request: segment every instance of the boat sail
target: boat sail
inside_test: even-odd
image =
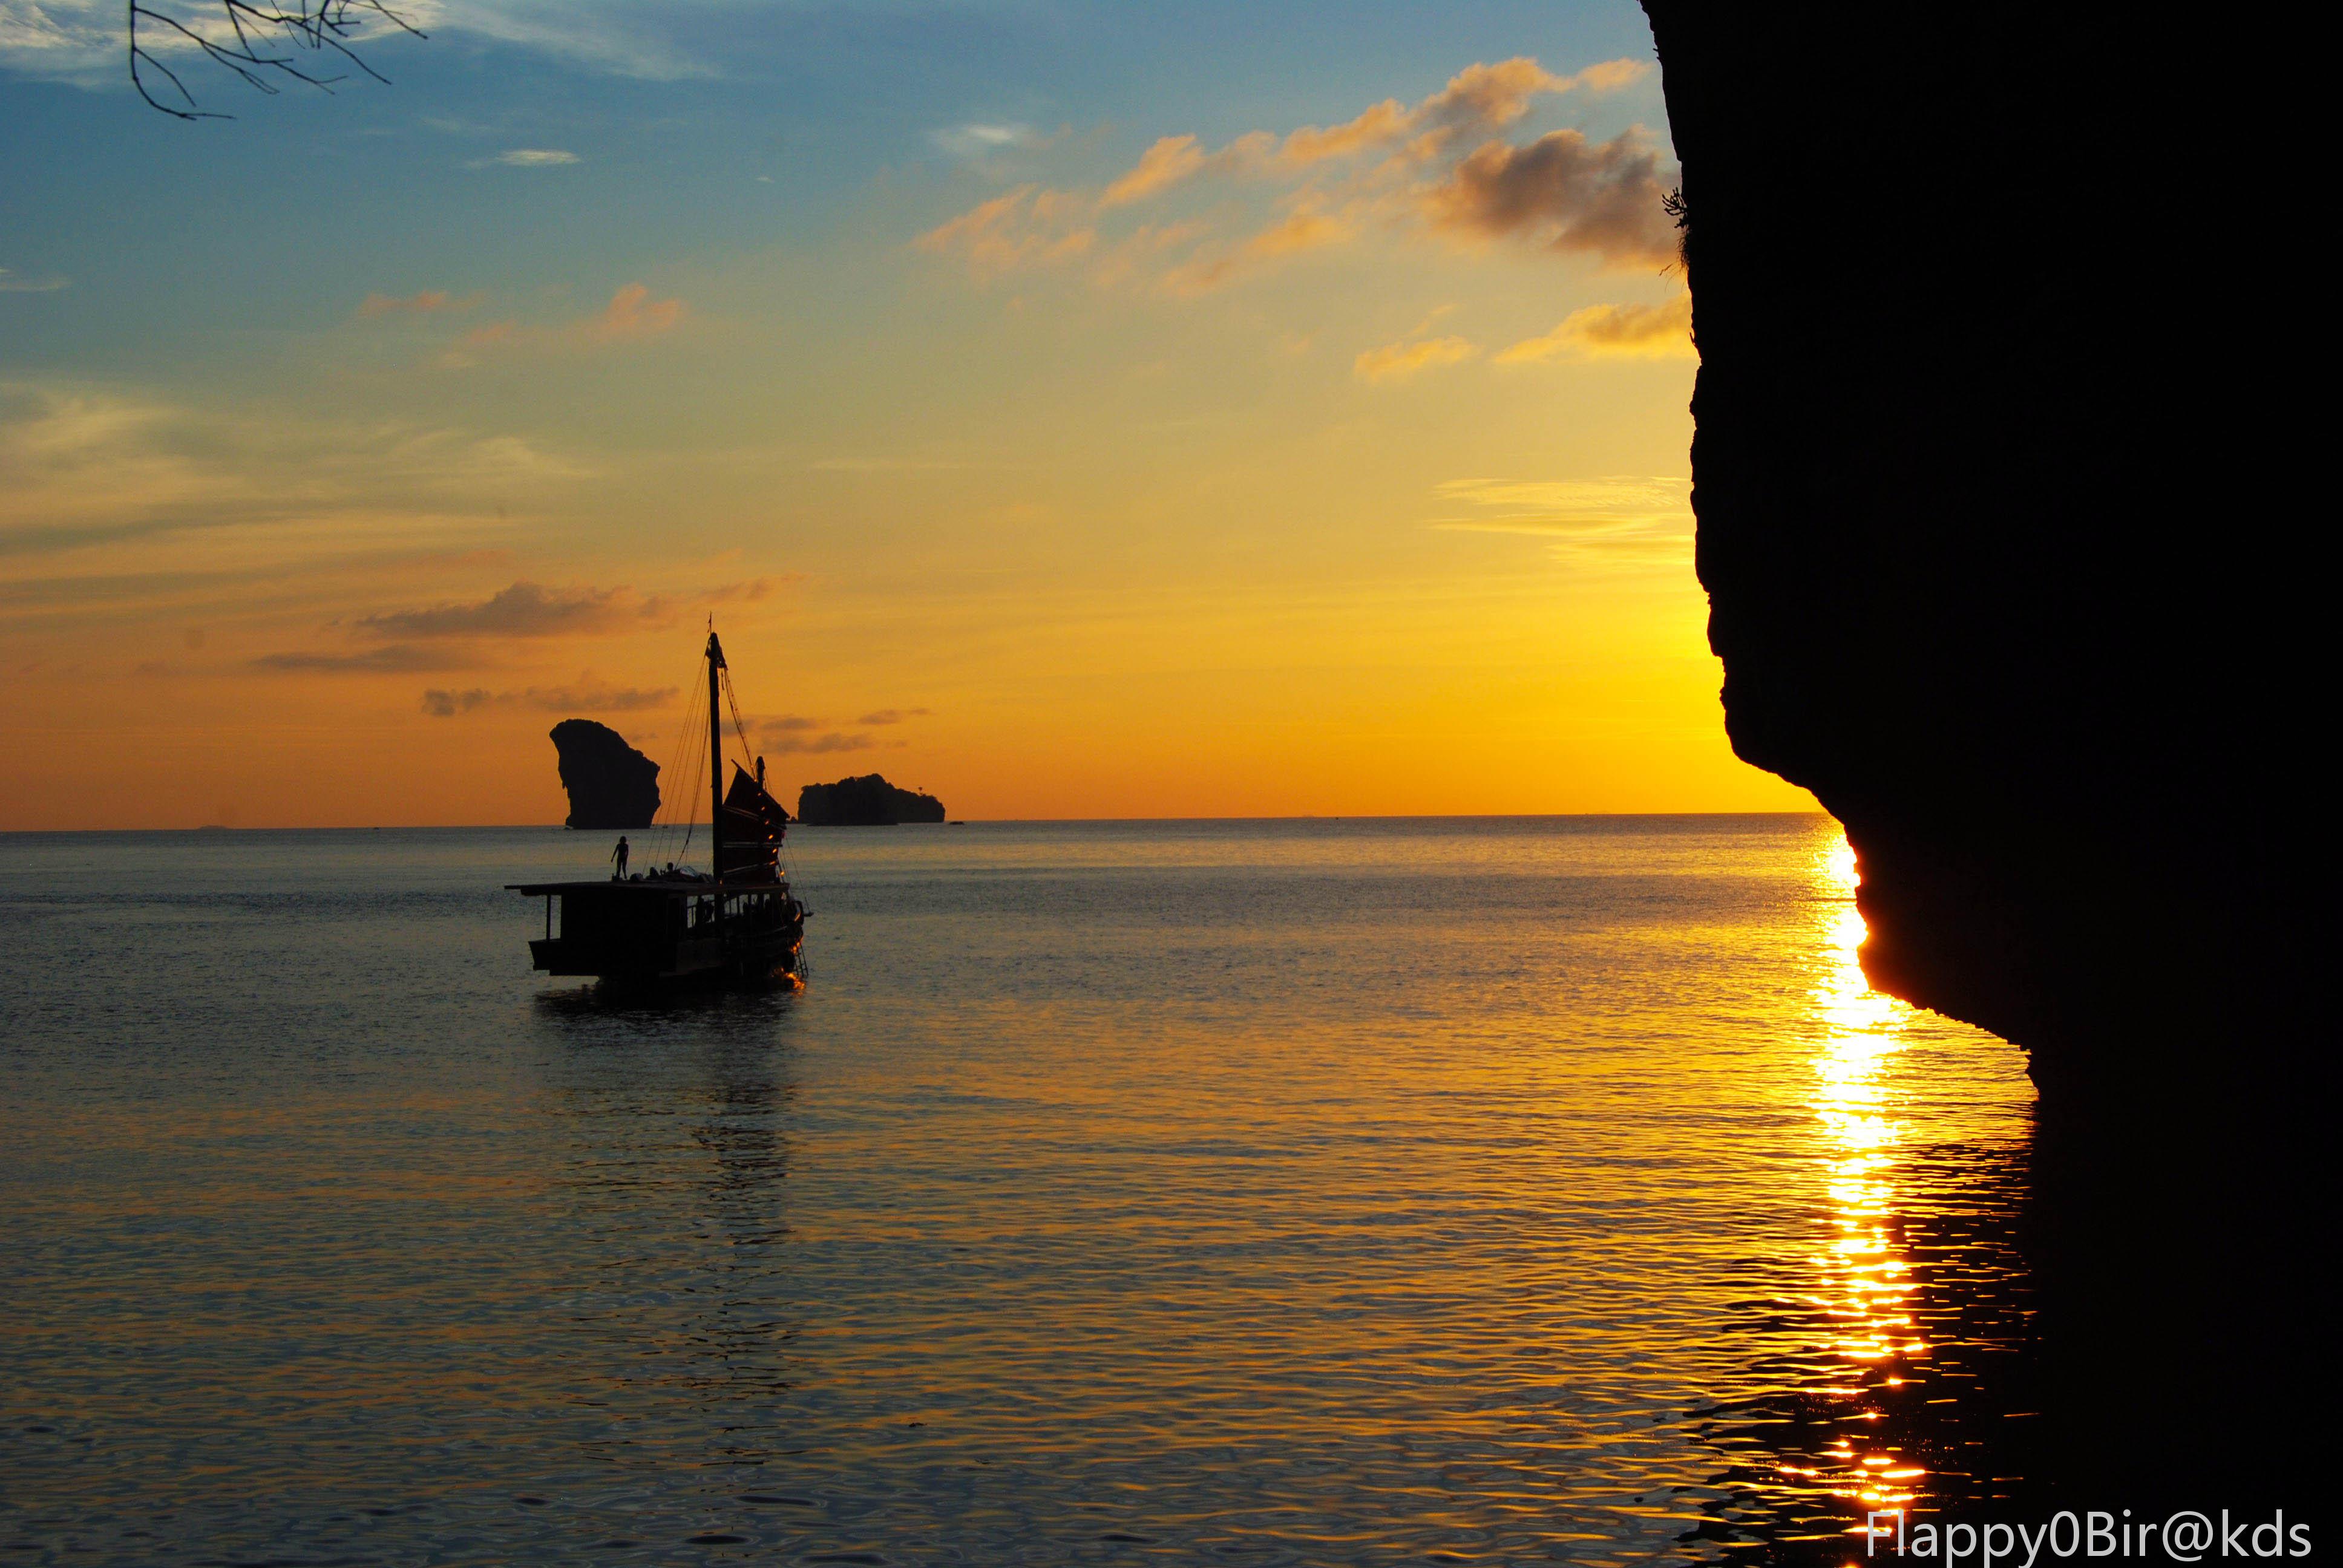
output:
[[[559,976],[588,976],[619,987],[693,984],[746,987],[800,984],[804,923],[811,912],[792,893],[779,861],[790,814],[765,789],[761,758],[754,774],[735,763],[727,788],[721,714],[730,706],[729,668],[712,626],[704,656],[707,675],[710,851],[709,874],[671,868],[605,879],[508,885],[508,890],[546,900],[546,935],[530,942],[533,969]]]

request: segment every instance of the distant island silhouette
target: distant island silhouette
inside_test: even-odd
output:
[[[660,805],[659,766],[628,744],[618,732],[597,721],[571,719],[553,726],[549,736],[557,749],[559,777],[571,804],[565,826],[574,829],[628,830],[650,827]]]
[[[827,784],[808,784],[800,789],[797,816],[807,826],[872,826],[905,823],[943,823],[947,809],[936,797],[896,787],[875,772]]]

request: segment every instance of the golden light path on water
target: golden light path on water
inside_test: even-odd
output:
[[[1821,854],[1817,878],[1845,899],[1826,927],[1825,967],[1815,999],[1825,1032],[1811,1064],[1835,1235],[1815,1261],[1820,1282],[1815,1302],[1835,1328],[1831,1348],[1853,1373],[1896,1358],[1918,1357],[1927,1351],[1909,1307],[1916,1285],[1910,1259],[1898,1245],[1890,1226],[1897,1206],[1897,1151],[1908,1130],[1890,1100],[1889,1068],[1902,1046],[1908,1007],[1872,989],[1861,970],[1859,950],[1867,929],[1853,900],[1858,877],[1853,849],[1841,839]],[[1892,1451],[1847,1437],[1830,1451],[1837,1473],[1815,1477],[1835,1494],[1871,1510],[1905,1509],[1916,1500],[1926,1472]],[[1851,1375],[1841,1393],[1856,1400],[1868,1394],[1862,1379]],[[1904,1380],[1891,1374],[1879,1382],[1892,1388]]]

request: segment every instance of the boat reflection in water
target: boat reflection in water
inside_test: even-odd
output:
[[[575,1362],[560,1391],[581,1433],[580,1457],[611,1473],[634,1473],[647,1484],[680,1475],[734,1482],[804,1448],[805,1433],[791,1430],[785,1410],[805,1308],[791,1264],[788,1196],[795,1057],[790,997],[781,992],[653,994],[572,990],[539,996],[536,1009],[565,1047],[547,1061],[545,1109],[568,1142],[558,1173],[574,1285],[566,1303]],[[719,1483],[702,1521],[705,1545],[734,1541],[741,1502]],[[642,1528],[626,1495],[600,1500],[597,1526],[621,1540]],[[747,1503],[768,1502],[750,1486]]]
[[[1859,1553],[1865,1515],[1903,1510],[1909,1518],[1968,1517],[2037,1476],[2030,1271],[2019,1243],[2030,1163],[2032,1121],[2014,1119],[2006,1086],[1964,1081],[1963,1061],[1995,1058],[1937,1048],[1968,1031],[1871,989],[1858,961],[1866,928],[1854,903],[1855,859],[1842,840],[1817,857],[1815,935],[1805,1090],[1810,1116],[1806,1165],[1819,1190],[1819,1221],[1799,1288],[1746,1302],[1736,1331],[1758,1342],[1751,1381],[1762,1390],[1704,1411],[1699,1433],[1728,1460],[1707,1520],[1685,1537],[1724,1556],[1838,1563]]]

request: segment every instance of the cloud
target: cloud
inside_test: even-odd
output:
[[[1691,561],[1694,522],[1689,505],[1690,480],[1671,477],[1616,476],[1573,481],[1459,479],[1437,487],[1443,499],[1465,507],[1465,513],[1432,519],[1430,527],[1448,532],[1526,536],[1544,539],[1555,558],[1614,568],[1680,569]]]
[[[411,673],[461,668],[461,663],[444,653],[396,644],[352,654],[284,652],[261,656],[251,661],[253,668],[270,672]]]
[[[99,5],[96,0],[0,0],[0,62],[14,71],[51,79],[81,80],[105,64],[118,64],[119,40],[115,31],[123,19],[120,7]]]
[[[584,323],[584,331],[593,341],[605,342],[638,339],[658,336],[672,329],[681,318],[685,308],[679,298],[652,299],[648,286],[639,282],[620,286],[601,313]]]
[[[475,306],[482,297],[477,293],[458,298],[445,290],[427,289],[407,297],[394,297],[370,291],[357,308],[357,316],[369,318],[396,314],[428,315],[445,311],[460,311]]]
[[[439,361],[444,368],[463,368],[477,363],[478,353],[508,349],[578,349],[657,338],[673,330],[686,316],[686,305],[679,298],[654,299],[648,286],[636,281],[618,288],[603,310],[555,327],[530,327],[510,320],[488,323],[465,333]]]
[[[493,693],[483,688],[462,690],[428,689],[422,694],[422,710],[434,717],[449,718],[487,707],[524,708],[561,714],[636,712],[669,706],[679,694],[678,689],[637,689],[607,688],[587,677],[579,687],[538,688]]]
[[[1524,116],[1535,96],[1590,85],[1598,91],[1633,80],[1642,70],[1632,61],[1611,62],[1568,78],[1554,75],[1525,55],[1494,63],[1475,63],[1456,75],[1444,87],[1409,110],[1392,99],[1372,106],[1348,123],[1331,127],[1304,126],[1289,134],[1278,150],[1279,160],[1290,166],[1305,166],[1386,146],[1412,136],[1430,138],[1418,144],[1418,156],[1434,152],[1456,133],[1499,129]],[[1616,66],[1634,73],[1622,78]]]
[[[656,22],[646,19],[641,7],[564,0],[400,0],[393,8],[428,35],[465,35],[545,55],[598,73],[659,81],[715,75],[715,67],[678,45],[677,8],[664,8]],[[0,66],[20,74],[89,86],[116,86],[120,75],[122,6],[108,0],[0,0]],[[380,23],[358,35],[357,45],[370,65],[386,68],[392,59],[367,45],[402,49],[409,43]],[[200,11],[180,13],[200,31],[205,19]]]
[[[1614,91],[1648,75],[1647,63],[1616,59],[1561,77],[1527,56],[1471,65],[1413,106],[1389,98],[1337,125],[1249,132],[1213,150],[1192,132],[1158,136],[1135,163],[1099,189],[1058,189],[1030,183],[991,197],[918,236],[917,248],[962,258],[980,281],[1045,267],[1081,273],[1100,287],[1142,286],[1182,297],[1205,293],[1284,258],[1350,241],[1374,228],[1475,239],[1523,235],[1565,251],[1593,252],[1609,264],[1673,254],[1674,231],[1663,208],[1657,155],[1635,131],[1590,148],[1578,132],[1559,132],[1519,148],[1495,139],[1460,157],[1462,143],[1513,126],[1546,95]],[[1223,214],[1129,226],[1121,215],[1212,176],[1239,176],[1280,190],[1281,216],[1246,236],[1222,230]]]
[[[760,602],[780,589],[801,583],[806,579],[802,573],[782,573],[702,589],[694,597],[704,603]]]
[[[550,589],[525,581],[515,583],[485,601],[374,615],[357,622],[363,635],[406,638],[534,638],[600,634],[660,621],[668,612],[661,599],[638,599],[627,588]]]
[[[1402,136],[1413,118],[1396,100],[1386,100],[1365,110],[1351,121],[1331,127],[1302,126],[1288,134],[1278,149],[1279,160],[1290,166],[1305,166],[1383,146]]]
[[[936,254],[960,253],[978,276],[992,276],[1024,267],[1052,265],[1076,259],[1089,253],[1098,240],[1095,229],[1087,223],[1090,203],[1071,194],[1028,184],[982,204],[923,234],[913,242],[917,247]]]
[[[829,754],[866,750],[876,747],[876,740],[869,735],[831,732],[811,737],[784,736],[766,741],[765,749],[775,754]]]
[[[423,694],[422,706],[425,712],[435,717],[448,718],[485,706],[494,699],[492,694],[484,688],[460,691],[430,689]]]
[[[540,167],[576,165],[581,161],[577,154],[562,149],[517,148],[507,150],[496,156],[493,161],[503,166],[520,167]]]
[[[908,709],[881,709],[862,715],[856,720],[858,724],[868,727],[884,727],[901,723],[911,718],[929,716],[930,710],[924,708]]]
[[[1513,345],[1493,357],[1493,363],[1503,365],[1540,362],[1557,357],[1691,357],[1695,352],[1691,337],[1691,300],[1688,294],[1680,294],[1660,305],[1608,304],[1587,307],[1574,312],[1551,332]]]
[[[1135,201],[1184,180],[1204,165],[1205,156],[1194,135],[1162,137],[1152,144],[1135,166],[1108,186],[1100,200],[1102,206],[1114,206]]]
[[[749,720],[748,727],[759,750],[775,755],[819,755],[874,749],[879,743],[868,733],[846,732],[826,727],[824,719],[792,714]],[[868,727],[897,722],[908,715],[886,709],[892,717],[866,716],[856,722]],[[913,709],[910,713],[924,713],[925,709]]]
[[[529,689],[519,694],[520,700],[529,706],[558,713],[633,712],[669,706],[679,694],[679,688],[649,689],[587,687],[579,688]]]
[[[1257,234],[1245,243],[1244,255],[1263,258],[1282,256],[1339,242],[1350,236],[1353,230],[1344,223],[1316,212],[1296,211],[1270,228]]]
[[[1660,155],[1640,130],[1632,129],[1603,143],[1592,143],[1579,131],[1565,129],[1549,133],[1523,146],[1493,140],[1473,150],[1422,197],[1424,215],[1435,228],[1468,239],[1523,238],[1560,250],[1594,253],[1607,265],[1664,265],[1675,259],[1678,235],[1662,203],[1667,191],[1659,176]]]
[[[1390,146],[1414,136],[1418,156],[1431,154],[1457,134],[1498,130],[1523,117],[1537,96],[1579,90],[1602,94],[1640,80],[1651,68],[1644,63],[1623,59],[1593,65],[1570,77],[1556,76],[1531,57],[1519,56],[1493,63],[1475,63],[1455,75],[1444,87],[1409,108],[1393,98],[1371,106],[1349,121],[1330,126],[1302,126],[1280,136],[1266,131],[1249,132],[1216,152],[1206,153],[1194,135],[1162,136],[1153,143],[1135,166],[1107,187],[1101,205],[1114,206],[1163,191],[1202,172],[1261,172],[1273,166],[1294,170]]]
[[[1062,142],[1072,134],[1070,126],[1046,134],[1024,124],[971,122],[931,131],[929,138],[933,145],[955,159],[970,165],[986,166],[1012,155],[1041,152]]]
[[[195,530],[234,530],[240,538],[268,538],[272,559],[294,563],[312,550],[343,550],[390,536],[407,549],[437,547],[453,531],[477,535],[502,506],[533,506],[548,486],[583,477],[588,470],[519,438],[382,419],[344,420],[305,406],[247,403],[181,406],[139,391],[85,384],[0,381],[0,557],[65,552],[113,543],[148,541],[143,558],[124,564],[146,571],[154,540]]]
[[[1648,76],[1653,69],[1651,62],[1622,58],[1587,66],[1568,79],[1571,85],[1590,93],[1602,94],[1620,90]]]
[[[1463,362],[1480,352],[1477,347],[1461,337],[1449,336],[1395,343],[1358,354],[1353,364],[1354,376],[1372,384],[1407,378],[1425,369]]]
[[[50,276],[39,277],[29,277],[5,267],[0,267],[0,293],[44,293],[59,291],[70,286],[70,281],[61,276]],[[5,0],[0,0],[0,18],[5,18]]]
[[[719,65],[681,41],[687,24],[696,19],[686,7],[647,8],[575,0],[404,0],[395,7],[428,33],[473,34],[494,42],[557,57],[572,65],[608,75],[661,81],[718,76]],[[715,41],[737,37],[737,27],[724,25]]]

